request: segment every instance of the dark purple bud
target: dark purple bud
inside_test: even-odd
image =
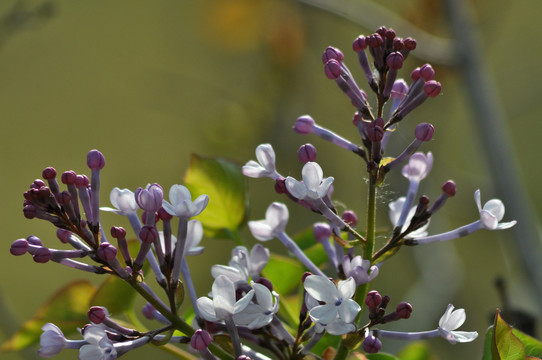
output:
[[[448,180],[443,184],[442,189],[443,192],[450,197],[453,197],[456,193],[456,185],[454,181],[450,180]]]
[[[393,39],[396,37],[396,32],[392,29],[391,28],[386,31],[384,36],[388,39],[392,40]]]
[[[323,53],[322,58],[322,62],[325,64],[329,61],[333,59],[339,62],[343,61],[344,57],[343,53],[338,49],[330,46]]]
[[[43,244],[41,240],[36,236],[32,235],[31,235],[26,238],[26,239],[29,244],[39,246],[43,246]]]
[[[161,207],[158,211],[157,213],[160,220],[161,219],[163,221],[171,220],[173,217],[173,215],[169,214],[165,209]]]
[[[368,336],[364,338],[362,345],[363,349],[366,353],[377,353],[381,350],[382,346],[381,342],[378,338],[371,335]]]
[[[417,81],[421,76],[420,72],[420,68],[415,68],[411,73],[411,78],[413,81]]]
[[[358,222],[358,218],[354,211],[348,210],[347,210],[343,212],[342,217],[343,221],[348,224],[355,227],[356,226]]]
[[[117,254],[117,249],[112,245],[108,243],[101,243],[97,251],[98,256],[102,259],[108,261],[108,262],[114,260]]]
[[[387,29],[385,26],[383,26],[379,27],[376,31],[376,33],[383,37],[386,35]]]
[[[73,170],[68,170],[70,171],[66,171],[62,174],[61,179],[62,183],[68,185],[74,185],[76,181],[77,175]]]
[[[154,226],[150,226],[146,225],[141,228],[141,229],[139,233],[139,238],[140,236],[141,241],[147,244],[152,244],[154,241],[159,236]]]
[[[210,334],[206,331],[201,329],[197,329],[194,333],[192,337],[191,336],[190,344],[193,348],[199,351],[206,349],[211,343],[212,342],[212,338]]]
[[[57,229],[56,234],[59,240],[63,243],[68,243],[69,239],[72,234],[73,233],[67,230],[63,229],[58,228],[60,229]]]
[[[48,167],[44,169],[42,173],[43,178],[47,180],[51,180],[55,178],[57,173],[55,169],[52,167]]]
[[[378,308],[381,304],[382,302],[382,297],[378,291],[374,290],[368,292],[365,299],[365,303],[369,308],[374,309]]]
[[[386,58],[386,62],[387,66],[391,69],[396,69],[394,70],[400,69],[403,65],[403,55],[399,52],[391,52]]]
[[[301,146],[298,150],[298,157],[300,161],[304,164],[308,162],[312,162],[316,161],[317,154],[317,150],[316,149],[312,144],[308,143]]]
[[[320,241],[327,240],[331,237],[332,233],[331,228],[328,223],[320,222],[319,223],[315,223],[313,226],[313,231],[315,239],[320,242]]]
[[[10,253],[13,255],[18,256],[23,255],[27,252],[28,246],[28,241],[25,239],[16,239],[12,244],[10,249]]]
[[[383,126],[379,126],[379,122],[378,119],[374,121],[367,127],[367,135],[368,139],[372,142],[379,142],[382,140],[384,133]]]
[[[380,309],[385,309],[387,306],[390,300],[390,297],[387,295],[386,295],[382,297],[382,301],[380,307],[382,308]]]
[[[28,219],[32,219],[35,218],[37,210],[35,206],[33,205],[27,205],[23,207],[23,213],[24,217]]]
[[[289,193],[287,191],[287,189],[285,183],[285,178],[283,177],[278,177],[275,181],[275,186],[274,184],[275,191],[279,194]]]
[[[48,248],[43,247],[36,249],[36,250],[33,256],[33,260],[38,263],[44,263],[48,262],[51,258],[51,252]]]
[[[49,197],[49,196],[51,193],[50,188],[46,187],[48,186],[42,186],[38,191],[38,196],[42,198],[44,198]]]
[[[101,152],[95,149],[92,149],[87,155],[87,165],[90,169],[95,170],[101,170],[105,165],[105,158]]]
[[[367,46],[367,40],[365,36],[361,35],[353,41],[353,50],[356,52],[360,52],[365,50]]]
[[[399,318],[402,319],[408,319],[410,316],[413,310],[412,306],[409,303],[405,302],[401,302],[396,308],[396,312]]]
[[[327,62],[324,67],[326,77],[327,77],[332,80],[336,80],[337,79],[341,76],[342,70],[340,63],[336,60],[331,59]]]
[[[85,175],[77,175],[76,179],[75,184],[77,188],[84,188],[88,187],[89,183],[89,180],[87,176]]]
[[[427,81],[424,85],[424,91],[427,96],[432,97],[436,97],[440,92],[442,87],[440,83],[434,80],[429,80],[431,81]]]
[[[409,37],[405,39],[404,38],[404,42],[403,40],[406,49],[407,49],[411,51],[416,49],[417,43],[415,39]]]
[[[98,306],[94,306],[89,309],[89,310],[87,314],[90,321],[95,324],[101,324],[103,321],[107,316],[107,310],[103,307]]]
[[[398,99],[403,100],[406,95],[408,91],[408,86],[404,80],[403,79],[399,79],[394,82],[391,92],[390,97],[393,99]]]
[[[273,287],[272,283],[269,279],[261,277],[254,282],[260,284],[266,287],[269,291],[273,291]]]
[[[40,179],[36,179],[31,186],[31,188],[35,188],[38,189],[43,186],[47,186],[46,185],[44,181]]]
[[[393,39],[393,46],[394,50],[399,51],[403,50],[405,47],[404,43],[402,39],[398,37],[397,37]]]
[[[382,36],[380,34],[376,33],[371,35],[367,38],[367,43],[369,46],[374,48],[382,46],[383,42]]]
[[[311,116],[307,115],[303,115],[296,120],[294,127],[294,131],[300,134],[307,134],[311,133],[315,124],[315,122]]]
[[[110,232],[112,237],[118,239],[123,238],[125,237],[127,232],[126,231],[123,227],[111,227],[111,231]]]
[[[435,72],[434,70],[430,64],[425,64],[420,67],[420,74],[422,78],[426,81],[433,80],[434,78]]]
[[[415,136],[417,140],[425,142],[429,141],[432,139],[434,132],[434,128],[432,124],[426,123],[419,123],[415,129]]]
[[[142,309],[142,313],[147,319],[152,320],[155,318],[155,308],[150,303],[146,303],[143,307]]]
[[[384,127],[385,123],[384,119],[381,117],[379,117],[374,120],[374,125],[381,127]]]
[[[419,203],[423,205],[428,205],[430,201],[429,197],[425,196],[427,195],[422,195],[419,200]]]

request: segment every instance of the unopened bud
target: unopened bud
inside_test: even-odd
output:
[[[287,193],[287,189],[285,183],[285,178],[283,177],[278,177],[275,181],[275,186],[274,184],[275,190],[278,194],[280,194]]]
[[[426,81],[429,81],[434,79],[435,72],[431,65],[429,64],[425,64],[420,67],[420,74],[422,78]]]
[[[386,62],[387,66],[391,69],[396,69],[394,70],[400,69],[403,65],[403,55],[399,52],[391,52],[386,58]]]
[[[331,237],[332,233],[331,228],[328,223],[320,222],[319,223],[315,223],[313,226],[313,232],[316,240],[318,241],[327,240]]]
[[[355,52],[359,52],[365,50],[367,46],[366,36],[361,35],[353,41],[353,49]]]
[[[299,148],[298,153],[298,157],[300,161],[304,164],[308,162],[312,162],[316,161],[317,154],[317,150],[316,149],[313,145],[308,143],[308,144],[303,145]]]
[[[378,308],[381,304],[383,299],[379,292],[375,290],[373,290],[368,292],[365,299],[365,303],[369,308],[374,309]]]
[[[212,341],[212,337],[211,336],[207,331],[201,329],[197,329],[199,330],[196,330],[191,338],[190,343],[192,347],[193,348],[200,351],[205,349],[210,345]]]
[[[404,319],[408,319],[410,316],[413,310],[412,306],[409,303],[405,302],[401,302],[396,308],[396,312],[399,318]]]
[[[431,81],[427,81],[424,85],[424,91],[427,96],[432,97],[436,97],[440,92],[442,87],[440,83],[434,80],[429,80]]]
[[[117,249],[112,245],[108,243],[101,243],[97,251],[97,253],[100,258],[109,262],[115,259],[117,253]]]
[[[27,251],[28,247],[28,243],[26,239],[16,239],[12,244],[10,249],[10,253],[13,255],[18,256],[24,255]]]
[[[154,240],[158,238],[158,234],[154,226],[144,225],[141,229],[139,233],[139,238],[140,236],[141,241],[147,244],[151,244],[155,241]]]
[[[421,123],[416,126],[415,131],[415,136],[417,140],[425,142],[429,141],[432,139],[434,132],[434,127],[432,124],[426,123]]]
[[[29,244],[39,246],[43,246],[43,244],[41,240],[36,236],[32,235],[31,235],[26,238]]]
[[[371,335],[368,336],[364,338],[362,345],[363,349],[366,353],[377,353],[381,350],[382,346],[381,342],[378,338]]]
[[[101,152],[95,149],[88,152],[87,157],[87,165],[90,169],[95,170],[101,170],[105,165],[105,158]]]
[[[88,317],[91,322],[95,324],[101,324],[108,314],[106,309],[103,307],[98,306],[94,306],[89,309],[89,310],[87,314]]]
[[[356,226],[358,222],[358,218],[354,211],[349,210],[345,210],[347,211],[344,211],[341,217],[345,223],[355,227]]]
[[[111,227],[111,231],[110,232],[112,237],[116,238],[117,239],[123,238],[125,237],[127,232],[126,231],[123,227]]]
[[[298,118],[297,119],[294,126],[294,131],[300,134],[307,134],[311,133],[315,124],[315,122],[312,117],[308,115],[305,115]]]
[[[450,180],[448,180],[443,184],[442,189],[443,192],[450,197],[453,197],[456,193],[456,185],[454,181]]]
[[[77,175],[73,170],[68,170],[70,171],[66,171],[62,174],[61,179],[62,183],[67,185],[71,185],[75,184],[76,179]]]
[[[344,57],[343,53],[338,49],[330,46],[323,52],[322,57],[322,62],[325,64],[329,61],[333,59],[339,62],[343,61]]]
[[[48,248],[42,247],[37,249],[36,250],[33,256],[33,260],[38,263],[44,263],[48,262],[51,258],[52,255],[50,250]]]
[[[410,50],[414,50],[416,48],[417,44],[416,40],[412,38],[408,37],[409,38],[404,39],[404,44],[406,49]]]
[[[54,167],[48,167],[44,169],[42,173],[43,178],[47,180],[51,180],[55,178],[57,173]]]
[[[336,80],[337,79],[341,76],[342,70],[340,63],[336,60],[332,59],[327,62],[324,67],[326,77],[327,77],[332,80]]]

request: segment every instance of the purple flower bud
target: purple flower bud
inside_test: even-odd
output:
[[[52,255],[50,250],[48,248],[42,247],[37,249],[36,250],[33,256],[33,260],[38,263],[44,263],[48,262],[51,258]]]
[[[378,338],[371,335],[368,336],[364,338],[362,345],[363,349],[366,353],[377,353],[381,350],[382,346],[381,342]]]
[[[123,227],[111,227],[111,231],[110,232],[112,237],[117,239],[125,237],[127,232],[126,231]]]
[[[396,33],[393,29],[389,28],[391,29],[386,30],[385,35],[384,35],[387,39],[392,40],[396,37]]]
[[[209,346],[212,341],[212,337],[211,336],[207,331],[201,329],[197,329],[194,333],[190,341],[191,346],[195,349],[200,351],[205,349]]]
[[[143,306],[142,311],[142,313],[147,319],[152,320],[155,318],[155,311],[156,311],[153,305],[149,303],[147,303]]]
[[[273,286],[272,282],[269,279],[261,277],[254,282],[263,285],[268,288],[269,291],[273,291]]]
[[[399,79],[394,82],[391,92],[391,95],[390,95],[392,99],[398,99],[403,100],[406,95],[408,91],[408,86],[404,80],[403,79]]]
[[[95,324],[101,324],[103,321],[107,316],[107,310],[103,307],[98,306],[94,306],[89,309],[89,310],[87,314],[90,321]]]
[[[366,36],[361,35],[353,41],[353,50],[356,52],[360,52],[365,50],[367,46]]]
[[[414,81],[416,81],[421,78],[420,69],[421,68],[415,68],[411,73],[411,79]]]
[[[415,39],[409,37],[405,39],[404,38],[404,42],[405,48],[411,51],[416,49],[417,43]]]
[[[376,31],[376,33],[383,37],[384,37],[387,31],[387,28],[384,26],[379,27]]]
[[[163,221],[171,220],[173,217],[173,215],[169,214],[162,206],[158,211],[157,213],[160,220],[161,219]]]
[[[60,229],[57,229],[56,234],[59,240],[63,243],[68,243],[69,239],[72,234],[73,233],[67,230],[63,229],[58,228]]]
[[[68,185],[74,185],[76,181],[77,174],[72,170],[68,170],[70,171],[66,171],[62,174],[61,179],[62,183]]]
[[[42,175],[45,180],[51,180],[55,178],[57,173],[55,169],[52,167],[48,167],[43,170]]]
[[[429,81],[434,79],[435,72],[431,65],[429,64],[425,64],[420,67],[420,74],[422,78],[426,81]]]
[[[315,124],[315,122],[312,117],[308,115],[305,115],[298,118],[297,119],[294,126],[294,131],[298,133],[299,134],[308,134],[312,132],[313,131],[313,127]]]
[[[329,61],[333,59],[339,62],[343,61],[344,57],[343,53],[338,49],[330,46],[323,53],[322,58],[322,62],[325,64]]]
[[[402,319],[408,319],[410,316],[413,310],[412,306],[408,303],[406,302],[402,302],[396,306],[396,312],[399,318]]]
[[[427,81],[424,85],[424,91],[427,96],[432,97],[436,97],[440,92],[442,87],[440,83],[434,80],[429,80],[431,81]]]
[[[154,183],[145,188],[138,188],[135,193],[135,199],[137,203],[140,208],[147,212],[155,213],[161,208],[164,195],[162,187],[158,183]]]
[[[87,176],[85,175],[77,175],[76,179],[75,184],[77,188],[84,188],[88,187],[89,183],[89,180]]]
[[[367,38],[367,44],[371,47],[376,48],[382,46],[383,42],[382,36],[380,34],[376,33],[371,35]]]
[[[341,216],[344,222],[350,225],[355,227],[356,226],[358,222],[358,218],[354,211],[348,210],[347,210],[343,212],[342,216]]]
[[[313,226],[313,231],[316,241],[328,240],[331,237],[332,233],[331,228],[328,223],[320,222],[319,223],[315,223]]]
[[[415,129],[415,136],[417,140],[426,142],[431,140],[433,136],[434,132],[434,128],[432,124],[426,123],[419,123]]]
[[[44,181],[40,179],[36,179],[31,186],[31,188],[36,188],[38,189],[43,186],[47,186],[46,185]]]
[[[29,236],[26,239],[29,244],[39,246],[43,246],[43,244],[41,240],[37,237],[33,235]]]
[[[336,60],[332,59],[327,62],[324,67],[326,77],[330,78],[328,79],[334,80],[338,79],[341,75],[342,71],[341,64]]]
[[[374,309],[378,308],[381,305],[382,301],[382,297],[378,291],[374,290],[368,292],[365,299],[365,303],[369,308]]]
[[[27,205],[23,207],[23,211],[24,217],[28,219],[32,219],[35,218],[37,210],[35,206],[33,205]]]
[[[312,144],[308,143],[308,144],[303,145],[299,148],[298,153],[298,157],[300,161],[304,164],[308,162],[312,162],[316,161],[317,154],[317,150],[316,149]]]
[[[27,251],[28,247],[28,243],[26,239],[16,239],[12,244],[10,249],[10,253],[13,255],[17,256],[24,255]]]
[[[367,128],[367,135],[368,139],[372,142],[379,142],[383,139],[384,131],[382,127],[377,125],[375,119]]]
[[[402,51],[405,47],[404,43],[402,39],[398,37],[395,37],[393,40],[393,46],[394,50],[398,51]]]
[[[115,259],[117,253],[117,249],[112,245],[108,243],[101,243],[97,251],[97,253],[100,258],[109,262]]]
[[[95,149],[92,149],[87,155],[87,165],[90,169],[95,170],[101,170],[105,165],[105,158],[101,152]]]
[[[448,180],[443,184],[442,189],[443,192],[450,197],[453,197],[456,193],[456,185],[454,181],[450,180]]]
[[[155,241],[154,240],[158,238],[158,234],[154,226],[150,226],[146,225],[141,228],[141,229],[139,233],[139,236],[142,242],[147,244],[151,244]]]
[[[391,52],[386,58],[386,62],[387,66],[391,69],[396,69],[394,70],[400,69],[403,65],[403,55],[399,52]]]
[[[275,184],[274,186],[275,190],[278,194],[282,194],[286,193],[287,195],[287,189],[285,184],[285,180],[287,180],[283,177],[279,177],[275,180]]]

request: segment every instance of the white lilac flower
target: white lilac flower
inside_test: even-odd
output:
[[[224,275],[228,277],[235,283],[248,283],[249,277],[255,279],[259,277],[261,272],[268,262],[270,257],[270,253],[268,249],[259,244],[255,244],[249,253],[245,247],[239,246],[232,250],[232,257],[229,262],[229,266],[223,265],[213,265],[211,269],[211,275],[215,278],[221,275]]]
[[[68,348],[73,349],[77,349],[87,343],[83,340],[67,340],[64,335],[62,331],[55,325],[51,323],[45,323],[42,327],[43,332],[40,337],[40,348],[38,351],[39,356],[46,358],[52,357],[60,353],[63,349]]]
[[[410,156],[408,164],[403,167],[402,171],[402,175],[410,181],[416,181],[418,182],[422,180],[428,175],[432,168],[433,164],[433,157],[431,152],[428,152],[426,156],[423,152],[417,152]]]
[[[391,202],[388,204],[390,221],[394,227],[398,226],[399,219],[401,215],[405,203],[406,197],[401,197],[396,200]],[[427,236],[427,230],[430,220],[426,224],[415,230],[409,233],[405,238],[411,239],[420,237]],[[411,207],[407,215],[402,227],[401,232],[406,230],[410,224],[410,222],[416,211],[416,207]]]
[[[248,305],[254,295],[254,290],[249,291],[247,294],[237,301],[236,300],[236,293],[235,286],[232,280],[222,274],[216,278],[212,286],[212,291],[213,299],[206,297],[200,297],[197,301],[197,306],[201,315],[205,320],[213,322],[229,319],[234,315],[244,310]]]
[[[504,217],[505,209],[504,205],[500,199],[492,199],[485,203],[482,209],[481,200],[480,191],[479,189],[475,191],[474,196],[480,215],[480,220],[483,227],[489,230],[500,230],[510,228],[516,224],[516,220],[509,222],[503,223],[499,223],[502,219]]]
[[[201,222],[198,220],[193,219],[193,220],[188,221],[187,228],[187,233],[185,249],[185,255],[199,255],[203,253],[205,247],[199,246],[203,236],[203,228]],[[164,234],[161,230],[159,233],[162,250],[165,248]],[[174,248],[177,242],[177,237],[171,234],[171,239],[172,249]]]
[[[265,216],[265,220],[249,221],[248,225],[253,236],[260,241],[268,241],[278,236],[276,235],[284,232],[289,218],[288,209],[285,204],[274,202],[267,209]]]
[[[478,337],[478,333],[476,332],[453,331],[458,328],[465,322],[466,318],[465,309],[460,309],[454,310],[454,306],[451,304],[449,304],[445,312],[439,321],[439,325],[438,330],[441,336],[452,344],[458,343],[468,342],[472,341]]]
[[[324,302],[326,304],[314,306],[309,312],[309,315],[314,322],[326,326],[338,318],[347,324],[352,323],[361,309],[359,304],[350,298],[355,294],[356,286],[354,279],[351,277],[344,281],[340,281],[337,285],[330,281],[327,277],[315,275],[310,275],[305,280],[304,287],[308,294],[318,301]]]
[[[136,202],[134,193],[128,189],[122,189],[115,187],[110,194],[110,200],[114,208],[108,207],[101,207],[100,209],[104,211],[108,211],[113,212],[119,215],[123,215],[125,216],[129,214],[135,214],[139,208]]]
[[[497,199],[490,199],[482,208],[480,198],[480,190],[476,190],[474,194],[475,201],[479,211],[480,219],[470,224],[458,228],[445,233],[424,237],[417,238],[413,240],[415,244],[425,244],[435,242],[450,240],[465,236],[481,229],[496,230],[502,230],[510,228],[518,222],[514,220],[509,222],[499,223],[504,216],[505,208],[501,200]]]
[[[246,176],[254,178],[269,177],[274,180],[281,175],[276,172],[275,159],[275,153],[273,147],[269,144],[260,144],[256,149],[256,157],[258,161],[251,160],[246,163],[242,168],[242,173]]]
[[[351,259],[347,254],[343,258],[342,263],[343,271],[346,277],[351,277],[355,280],[356,286],[362,285],[372,281],[377,276],[379,272],[379,268],[376,266],[371,266],[370,260],[363,260],[361,256],[355,256]]]
[[[83,335],[85,340],[88,344],[84,345],[80,348],[79,355],[79,360],[113,360],[117,358],[117,352],[111,340],[107,336],[103,328],[99,326],[91,326],[86,327]]]
[[[303,181],[301,182],[291,177],[287,177],[285,183],[289,193],[296,198],[302,200],[306,198],[314,200],[321,199],[326,196],[334,180],[334,177],[323,178],[323,172],[319,164],[312,162],[308,162],[303,166],[302,173],[302,177]]]
[[[169,214],[187,219],[188,218],[198,215],[205,209],[208,203],[209,199],[208,195],[201,195],[193,201],[192,200],[190,191],[183,185],[174,185],[170,188],[169,195],[170,203],[163,199],[162,206]]]
[[[317,334],[321,334],[324,330],[333,335],[343,335],[352,332],[356,330],[356,326],[352,323],[345,323],[337,314],[337,317],[329,323],[325,324],[318,322],[314,322],[315,330]],[[309,311],[315,307],[320,306],[320,302],[307,293],[305,298],[305,302]]]
[[[267,325],[272,321],[273,317],[279,310],[279,295],[274,291],[271,292],[266,286],[252,281],[251,285],[254,291],[253,301],[257,300],[251,303],[243,310],[233,316],[234,322],[238,325],[244,325],[251,329],[258,329]]]

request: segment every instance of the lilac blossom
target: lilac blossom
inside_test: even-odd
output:
[[[55,325],[51,323],[45,323],[42,327],[43,332],[40,337],[40,348],[37,353],[42,357],[47,358],[52,357],[60,353],[63,349],[68,348],[73,349],[77,349],[87,343],[83,340],[67,340],[64,335],[62,331]]]
[[[275,153],[273,148],[271,144],[260,144],[256,149],[256,157],[258,161],[250,160],[242,167],[242,171],[244,175],[250,177],[255,178],[268,177],[274,180],[281,176],[276,170],[275,163]]]
[[[184,185],[174,185],[170,188],[169,195],[170,203],[163,199],[161,206],[170,214],[178,217],[187,219],[198,215],[205,209],[209,200],[209,196],[204,194],[199,196],[193,201],[192,200],[190,191]]]
[[[328,192],[334,180],[334,177],[323,178],[323,172],[319,164],[312,162],[308,162],[303,166],[302,173],[302,177],[303,181],[301,182],[291,177],[286,177],[286,186],[290,194],[296,198],[302,200],[307,198],[313,200],[322,199]]]
[[[113,212],[117,214],[126,216],[129,214],[134,214],[138,212],[139,207],[136,202],[134,193],[128,189],[122,189],[115,187],[110,194],[110,201],[114,208],[108,207],[101,207],[100,210]]]
[[[253,302],[247,305],[245,309],[233,316],[235,323],[239,325],[245,325],[250,329],[258,329],[267,325],[272,321],[273,317],[279,310],[279,296],[275,291],[271,291],[264,285],[252,281],[251,285],[254,291]]]
[[[375,265],[371,267],[371,262],[368,260],[363,260],[361,256],[355,256],[351,259],[349,255],[344,255],[342,262],[343,272],[348,279],[350,277],[354,279],[356,286],[368,283],[375,279],[379,272],[379,268]]]

